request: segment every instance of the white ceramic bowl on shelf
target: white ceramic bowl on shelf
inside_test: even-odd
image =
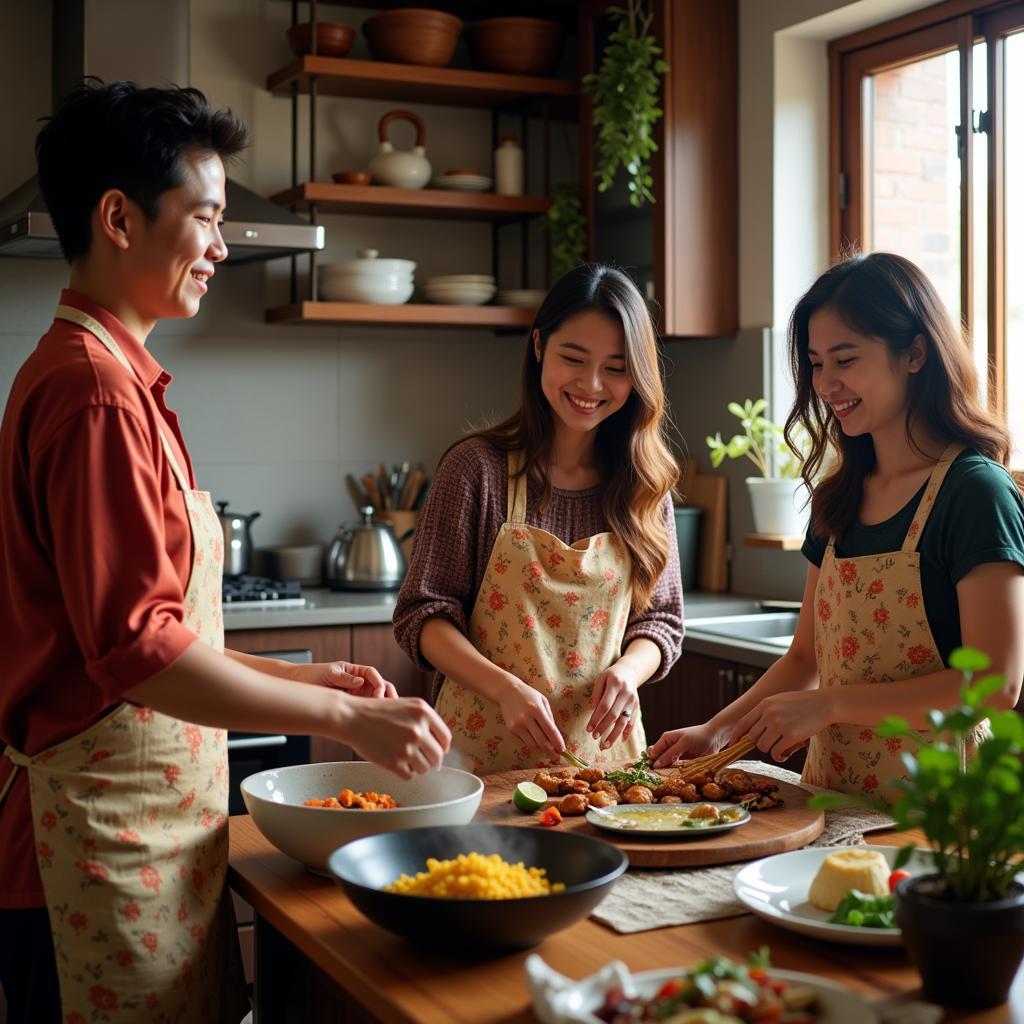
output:
[[[403,259],[380,258],[376,249],[361,250],[357,259],[321,265],[318,270],[319,295],[328,301],[359,302],[393,305],[403,304],[411,298],[414,290],[414,280],[415,262]]]
[[[472,774],[448,767],[406,781],[368,762],[353,761],[299,765],[260,772],[245,778],[240,785],[245,806],[261,833],[281,851],[299,861],[314,872],[326,874],[329,855],[344,843],[370,835],[410,828],[468,824],[476,814],[483,792],[483,782]],[[303,806],[305,800],[336,796],[343,787],[358,792],[374,791],[391,794],[400,806],[389,810],[333,809]]]

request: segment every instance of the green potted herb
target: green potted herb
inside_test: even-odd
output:
[[[756,533],[789,536],[803,534],[807,524],[806,492],[800,477],[801,461],[787,445],[782,428],[766,416],[767,401],[762,399],[747,400],[741,405],[735,402],[728,403],[727,409],[740,420],[742,432],[725,441],[720,433],[706,438],[712,466],[718,468],[727,457],[732,459],[746,457],[757,467],[759,475],[745,479],[750,494]]]
[[[918,744],[916,752],[903,754],[909,778],[894,783],[902,792],[891,809],[865,798],[825,793],[812,798],[811,805],[821,809],[857,801],[882,808],[895,819],[897,829],[920,829],[930,846],[935,872],[904,879],[897,885],[894,912],[907,950],[921,974],[925,996],[941,1004],[982,1008],[1004,1003],[1024,955],[1024,892],[1018,859],[1024,852],[1024,722],[1015,711],[1000,711],[984,703],[1005,684],[1002,676],[987,675],[973,683],[974,675],[989,668],[989,658],[980,651],[963,647],[952,652],[949,665],[963,672],[962,705],[946,712],[932,711],[927,715],[933,737],[925,738],[900,718],[890,717],[875,732],[885,739],[909,738]],[[908,861],[915,847],[909,844],[900,851],[895,865],[897,869]],[[972,737],[980,737],[972,756],[968,757]]]
[[[574,182],[560,182],[552,189],[552,201],[546,216],[546,228],[550,237],[552,283],[586,260],[587,228],[578,187]]]

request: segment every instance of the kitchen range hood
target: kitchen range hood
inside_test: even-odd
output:
[[[147,85],[189,82],[189,31],[188,0],[53,0],[52,93],[54,105],[88,74],[108,81],[124,79]],[[251,262],[324,249],[324,227],[311,224],[228,178],[226,185],[226,210],[222,233],[229,250],[228,263]],[[60,246],[35,176],[0,201],[0,256],[39,258],[63,258]],[[123,39],[133,39],[130,48],[122,45]]]

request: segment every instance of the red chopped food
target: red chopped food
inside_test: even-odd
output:
[[[549,827],[557,826],[562,820],[562,816],[557,807],[551,806],[539,814],[539,822],[542,826]]]

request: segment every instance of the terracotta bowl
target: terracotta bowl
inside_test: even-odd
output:
[[[503,73],[544,77],[552,75],[560,60],[563,38],[563,27],[558,23],[542,19],[522,17],[503,17],[482,20],[469,24],[467,35],[472,63],[478,69]]]
[[[355,36],[355,30],[344,23],[317,21],[317,56],[344,57],[352,47]],[[310,23],[304,22],[290,27],[287,31],[288,41],[295,55],[302,56],[312,53]]]
[[[440,67],[446,66],[451,62],[463,24],[461,20],[446,12],[419,8],[397,8],[371,17],[361,26],[373,58],[380,61],[403,63]]]
[[[357,185],[369,185],[371,178],[369,172],[338,172],[331,175],[332,179],[335,183]]]

